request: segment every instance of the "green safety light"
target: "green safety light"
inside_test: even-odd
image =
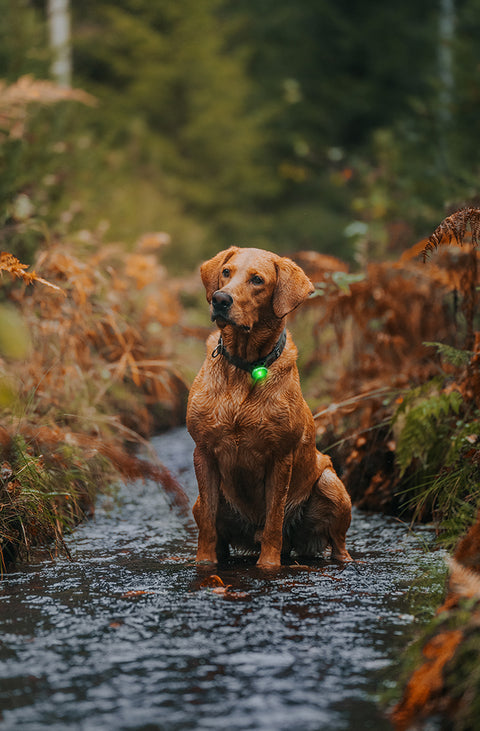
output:
[[[268,373],[268,369],[264,366],[260,365],[260,366],[255,367],[251,372],[252,377],[255,382],[262,380],[266,377]]]

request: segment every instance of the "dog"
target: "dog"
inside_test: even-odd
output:
[[[296,363],[297,350],[285,325],[287,315],[294,310],[314,291],[314,287],[301,268],[289,259],[264,250],[231,246],[203,264],[200,270],[212,319],[220,329],[208,338],[206,358],[192,385],[187,406],[187,427],[195,443],[194,464],[199,494],[192,511],[199,531],[196,562],[216,563],[228,557],[230,546],[249,552],[259,552],[258,567],[275,569],[292,551],[298,556],[322,555],[330,546],[332,559],[351,561],[344,542],[351,518],[351,500],[329,457],[316,450],[313,416],[302,395]]]

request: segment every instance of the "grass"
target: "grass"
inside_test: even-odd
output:
[[[17,434],[12,438],[3,429],[1,449],[2,461],[0,471],[0,558],[2,571],[21,553],[28,560],[32,546],[49,544],[69,554],[62,536],[87,515],[92,513],[98,484],[106,485],[113,476],[111,467],[101,455],[86,455],[80,449],[59,443],[55,449],[45,450],[45,454],[37,454],[33,439],[27,441],[23,435]]]

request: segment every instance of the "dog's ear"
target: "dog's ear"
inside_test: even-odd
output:
[[[206,297],[208,302],[210,303],[214,292],[217,291],[219,283],[219,276],[224,265],[239,248],[235,246],[233,246],[228,249],[220,252],[214,257],[201,265],[200,270],[201,278],[206,290]]]
[[[299,266],[288,258],[283,257],[276,260],[277,276],[277,283],[273,295],[272,303],[274,312],[277,317],[282,318],[297,307],[313,293],[314,288],[310,280]]]

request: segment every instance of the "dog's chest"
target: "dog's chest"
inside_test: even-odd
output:
[[[188,428],[194,440],[216,454],[226,451],[235,451],[237,458],[241,452],[269,451],[275,443],[275,405],[260,385],[245,389],[232,387],[219,394],[204,388],[197,391],[189,404],[187,418]]]
[[[248,406],[243,408],[224,404],[223,409],[217,409],[216,422],[210,434],[210,449],[215,456],[222,479],[222,490],[228,502],[234,504],[240,513],[254,522],[264,514],[265,506],[264,488],[265,480],[277,449],[274,437],[271,418],[260,409],[253,409]]]
[[[219,461],[228,459],[247,466],[255,462],[260,465],[264,465],[295,451],[297,445],[302,436],[305,421],[303,400],[297,379],[282,373],[281,378],[272,370],[265,381],[253,384],[248,374],[229,374],[226,378],[221,370],[212,374],[212,364],[207,360],[192,386],[187,411],[187,427],[197,446],[215,456]]]
[[[243,451],[249,453],[268,450],[274,443],[274,433],[273,422],[270,410],[265,404],[251,403],[248,399],[240,404],[228,401],[218,405],[212,414],[210,440],[211,445],[216,453],[229,447],[235,450],[237,455]]]

